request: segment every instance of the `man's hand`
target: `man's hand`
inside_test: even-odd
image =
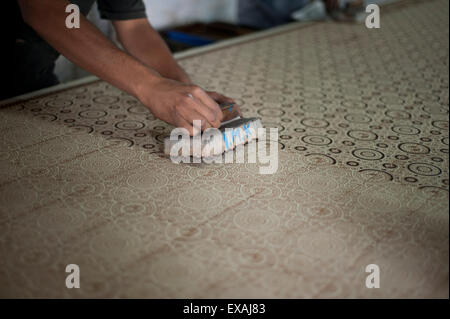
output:
[[[70,2],[66,0],[37,0],[31,1],[19,0],[20,9],[25,22],[29,25],[47,42],[70,60],[84,69],[137,98],[152,111],[155,116],[173,125],[186,128],[192,136],[194,133],[193,120],[201,120],[203,129],[210,127],[219,127],[223,116],[219,107],[214,98],[220,102],[225,98],[215,94],[209,95],[197,86],[191,84],[188,76],[177,64],[157,33],[152,31],[148,23],[141,19],[139,23],[123,24],[119,28],[120,37],[131,54],[123,52],[110,41],[90,22],[84,16],[80,16],[80,28],[68,29],[63,26],[66,18],[65,8]],[[148,38],[142,46],[138,42],[146,38],[144,33],[148,34]],[[148,54],[146,49],[159,48]],[[171,77],[176,80],[170,80],[164,77]],[[159,70],[152,69],[157,66]],[[129,38],[134,33],[133,39]]]
[[[230,116],[234,116],[238,115],[242,117],[243,116],[239,106],[238,106],[234,100],[235,99],[230,98],[216,92],[213,92],[209,91],[206,93],[218,103],[221,104],[235,104],[233,107],[234,112],[230,113],[226,113],[225,117],[229,117],[222,120],[231,120]]]
[[[215,101],[219,104],[231,103],[235,103],[235,101],[231,98],[225,96],[216,92],[209,91],[205,92]]]
[[[177,127],[182,127],[188,130],[191,135],[196,135],[200,132],[193,127],[193,120],[201,120],[201,129],[204,130],[211,127],[219,128],[223,116],[220,108],[213,98],[198,86],[188,84],[164,78],[160,79],[147,87],[145,91],[139,94],[139,98],[142,103],[149,108],[156,117],[164,121]],[[220,100],[225,99],[230,100],[213,92],[212,95]]]

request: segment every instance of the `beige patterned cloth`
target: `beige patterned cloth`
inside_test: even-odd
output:
[[[0,110],[0,297],[110,297],[191,298],[430,297],[449,298],[448,51],[448,0],[405,1],[381,10],[381,29],[366,29],[363,24],[316,23],[186,57],[180,61],[195,81],[207,89],[220,91],[237,99],[247,116],[260,116],[266,128],[279,127],[279,170],[273,175],[259,175],[260,164],[174,164],[160,153],[163,139],[171,128],[155,118],[137,100],[100,81],[8,105]],[[65,266],[77,263],[81,272],[81,289],[65,288]],[[365,285],[367,264],[377,264],[380,269],[380,289],[368,289]]]

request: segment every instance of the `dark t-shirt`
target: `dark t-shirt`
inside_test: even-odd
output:
[[[0,96],[0,100],[57,84],[58,80],[54,74],[55,61],[59,57],[59,53],[54,49],[44,40],[29,26],[24,22],[17,1],[13,0],[13,8],[12,12],[13,24],[11,30],[13,30],[13,36],[11,45],[7,48],[10,52],[12,59],[4,69],[4,76],[8,81],[8,87],[3,87]],[[145,6],[142,0],[72,0],[71,3],[78,5],[82,14],[87,15],[95,1],[97,3],[101,18],[111,20],[125,20],[142,18],[146,17]]]

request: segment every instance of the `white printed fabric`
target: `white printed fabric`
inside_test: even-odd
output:
[[[449,38],[448,0],[407,1],[381,8],[381,29],[368,29],[362,24],[318,23],[187,57],[179,62],[199,85],[235,97],[247,117],[260,117],[265,127],[279,128],[279,166],[275,175],[259,175],[260,164],[175,164],[161,154],[163,141],[172,128],[152,116],[137,100],[101,81],[15,103],[0,110],[0,297],[48,297],[245,298],[362,297],[366,298],[415,297],[448,298],[449,254],[448,92]],[[81,274],[80,289],[67,289],[65,284],[67,264],[78,264]],[[366,289],[366,265],[377,264],[380,270],[380,288]]]

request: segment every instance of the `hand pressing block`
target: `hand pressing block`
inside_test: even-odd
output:
[[[164,153],[169,156],[190,156],[198,158],[207,157],[212,157],[220,155],[225,152],[236,148],[238,145],[245,144],[253,140],[257,139],[258,129],[263,127],[259,118],[241,118],[238,106],[234,104],[224,104],[219,107],[221,107],[223,114],[223,120],[219,129],[208,129],[198,136],[180,139],[180,135],[173,136],[165,138],[164,143]]]

